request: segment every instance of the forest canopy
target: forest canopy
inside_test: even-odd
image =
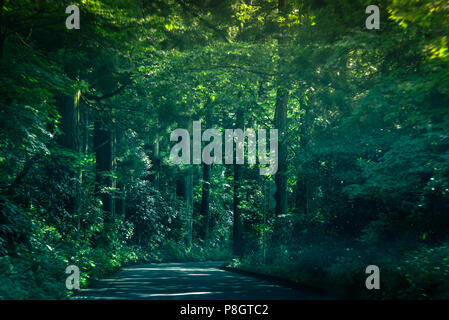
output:
[[[277,275],[304,284],[338,291],[352,297],[375,299],[449,299],[449,59],[449,3],[445,0],[275,0],[155,0],[60,1],[0,0],[0,299],[63,299],[73,294],[65,287],[67,265],[80,267],[82,287],[122,266],[141,262],[227,260],[230,267]],[[224,135],[226,129],[267,130],[267,152],[274,137],[269,130],[277,130],[277,169],[274,174],[259,174],[260,162],[252,163],[246,151],[242,163],[172,163],[169,153],[178,140],[171,140],[171,132],[183,127],[192,139],[194,121],[201,121],[202,127]],[[382,290],[369,291],[364,287],[367,265],[380,266]],[[366,6],[379,7],[379,28],[366,29]],[[66,28],[67,6],[79,7],[79,28]],[[198,139],[201,151],[208,144]]]

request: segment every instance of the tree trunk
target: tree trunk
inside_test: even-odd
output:
[[[80,121],[79,102],[81,93],[78,89],[73,96],[62,95],[57,97],[56,100],[59,114],[61,117],[59,127],[61,134],[56,139],[59,145],[74,152],[78,152],[80,147],[79,134],[79,125]],[[75,193],[65,202],[65,208],[70,214],[74,215],[78,214],[80,202],[79,198],[81,178],[81,170],[79,170],[77,174],[72,178],[75,178],[77,182],[74,186]]]
[[[109,222],[112,220],[113,200],[112,196],[108,193],[100,192],[100,187],[112,187],[112,179],[110,176],[112,169],[113,162],[112,155],[112,141],[110,132],[103,127],[100,120],[96,120],[94,123],[94,148],[96,156],[96,171],[97,191],[100,195],[103,205],[103,209],[105,212],[105,221]]]
[[[295,202],[296,212],[307,214],[309,213],[309,205],[310,183],[310,179],[308,175],[311,170],[309,163],[305,162],[306,163],[302,163],[301,168],[297,172],[297,183]],[[305,155],[308,153],[309,137],[311,118],[310,110],[307,107],[303,116],[302,116],[300,128],[300,147],[301,153]]]
[[[156,138],[156,140],[154,144],[154,160],[155,182],[154,180],[155,186],[156,188],[160,188],[160,169],[161,165],[160,154],[160,146],[159,135],[157,135]]]
[[[208,247],[209,241],[209,230],[210,218],[209,209],[210,187],[210,173],[211,165],[203,164],[203,183],[202,192],[201,207],[200,216],[204,218],[204,241],[205,247]]]
[[[150,157],[152,165],[151,169],[151,173],[149,176],[149,181],[152,182],[155,188],[158,189],[160,188],[160,172],[161,162],[159,152],[160,154],[160,147],[159,136],[160,135],[156,134],[154,141],[152,141],[151,147],[149,151],[150,153]]]
[[[233,254],[236,256],[240,256],[243,254],[242,245],[242,221],[240,209],[240,196],[241,174],[241,165],[236,163],[234,158],[234,177],[233,214]],[[244,125],[243,110],[239,108],[236,113],[236,128],[240,128],[244,131]],[[235,149],[234,151],[234,156],[235,158]]]
[[[277,90],[275,116],[275,125],[278,130],[279,143],[278,148],[278,169],[275,178],[276,187],[277,187],[275,196],[276,202],[275,214],[279,215],[287,213],[288,209],[287,196],[287,146],[286,135],[287,109],[289,97],[288,89],[286,88],[285,69],[285,41],[281,28],[278,43],[278,49],[280,57],[278,67]],[[279,0],[278,9],[281,14],[285,12],[287,4],[287,0]]]
[[[287,153],[286,130],[287,107],[288,101],[288,91],[283,88],[279,88],[277,92],[276,113],[275,123],[278,130],[279,141],[278,150],[278,170],[275,176],[276,190],[275,197],[276,203],[275,214],[279,215],[287,213],[288,208],[287,197]]]
[[[187,238],[187,248],[191,248],[193,240],[193,168],[190,164],[185,176],[185,196],[187,215],[187,233],[188,231]]]
[[[81,151],[85,153],[83,154],[88,154],[89,152],[89,110],[88,108],[84,103],[82,113],[81,111],[83,124],[82,142],[82,146]]]
[[[193,240],[193,165],[190,163],[184,173],[184,192],[186,208],[187,226],[187,238],[186,240],[187,248],[191,248]],[[193,135],[192,132],[193,128],[192,127],[193,123],[191,121],[188,126],[190,134],[190,149],[193,146],[192,139]],[[192,148],[190,150],[190,151],[192,155]]]
[[[75,96],[69,96],[63,95],[56,98],[57,102],[59,115],[61,116],[59,128],[63,133],[57,137],[58,143],[63,147],[74,151],[78,151],[79,145],[79,131],[78,127],[79,121],[79,105],[80,91],[76,91]]]
[[[298,169],[297,176],[296,186],[295,207],[295,211],[298,213],[306,214],[307,208],[307,203],[306,205],[307,197],[307,184],[306,180],[303,175],[303,169],[299,170]]]

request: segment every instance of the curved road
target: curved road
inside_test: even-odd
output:
[[[279,299],[283,300],[312,299],[326,299],[327,297],[306,291],[298,290],[267,281],[219,269],[223,263],[217,262],[191,262],[189,263],[172,263],[139,265],[126,267],[108,278],[100,280],[92,288],[80,290],[82,291],[71,299],[110,299],[181,300],[185,299],[192,300],[260,300],[267,299],[274,300]]]

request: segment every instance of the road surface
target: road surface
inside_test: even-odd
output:
[[[84,289],[71,299],[110,299],[181,300],[185,299],[190,300],[268,300],[326,299],[327,297],[303,290],[294,289],[271,282],[232,272],[225,271],[219,268],[224,263],[216,262],[190,262],[184,263],[148,264],[125,267],[115,274],[99,281],[89,289]]]

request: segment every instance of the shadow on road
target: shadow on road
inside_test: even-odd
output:
[[[269,300],[326,299],[326,297],[309,292],[298,290],[267,281],[219,269],[224,263],[216,262],[190,262],[188,263],[171,263],[138,265],[126,267],[110,277],[99,281],[91,288],[82,290],[71,299],[128,299],[137,300],[141,299],[150,300],[216,300],[220,299],[231,300]]]

